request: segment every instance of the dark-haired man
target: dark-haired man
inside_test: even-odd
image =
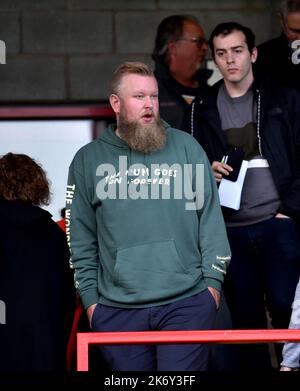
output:
[[[235,22],[218,24],[211,34],[209,42],[214,60],[223,76],[223,80],[214,85],[208,93],[200,95],[192,104],[189,130],[200,143],[206,152],[211,162],[216,181],[219,182],[231,172],[232,168],[221,159],[237,148],[242,150],[248,163],[248,167],[241,195],[241,204],[238,210],[227,208],[223,209],[228,236],[233,256],[224,284],[225,295],[231,312],[234,329],[267,329],[266,306],[270,314],[274,328],[288,328],[291,306],[300,271],[300,239],[296,224],[300,224],[300,119],[299,110],[300,98],[297,92],[270,82],[259,84],[254,79],[252,67],[257,57],[254,34],[250,29]],[[239,363],[242,369],[263,369],[270,368],[270,360],[266,345],[239,346]]]

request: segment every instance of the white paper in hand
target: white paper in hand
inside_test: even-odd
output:
[[[243,160],[239,173],[237,180],[234,182],[226,179],[226,177],[223,177],[220,183],[219,190],[219,194],[220,202],[221,206],[223,206],[237,210],[240,208],[241,196],[243,185],[247,170],[248,165],[248,161]]]

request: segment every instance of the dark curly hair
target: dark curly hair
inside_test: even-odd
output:
[[[49,183],[47,179],[46,174],[41,166],[35,162],[35,160],[24,154],[20,154],[8,153],[0,158],[0,197],[1,197],[7,200],[18,200],[31,203],[35,205],[49,204],[50,194]]]

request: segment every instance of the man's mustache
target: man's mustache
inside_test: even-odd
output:
[[[154,111],[150,109],[145,110],[142,114],[142,116],[150,115],[151,116],[155,116],[154,113]]]

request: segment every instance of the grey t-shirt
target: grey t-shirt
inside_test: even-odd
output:
[[[243,226],[256,223],[270,218],[275,215],[280,203],[279,197],[267,160],[259,154],[256,123],[256,116],[257,108],[251,87],[243,96],[233,98],[229,96],[224,85],[222,85],[219,90],[217,101],[218,110],[221,118],[222,128],[225,133],[226,140],[228,147],[239,147],[243,149],[245,153],[245,160],[249,160],[249,164],[243,186],[241,197],[241,205],[238,211],[228,208],[224,210],[225,221],[228,226]]]

